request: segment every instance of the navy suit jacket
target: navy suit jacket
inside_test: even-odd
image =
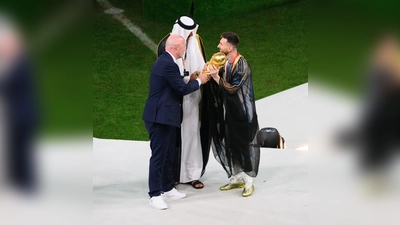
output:
[[[168,52],[165,52],[159,56],[151,68],[150,79],[150,88],[148,97],[143,114],[142,119],[147,122],[157,123],[180,127],[181,121],[181,102],[180,100],[182,96],[190,93],[199,89],[199,84],[197,80],[191,81],[187,84],[181,78],[179,67],[174,61],[172,57]]]
[[[37,126],[39,121],[39,112],[34,85],[34,73],[30,62],[27,56],[22,53],[11,69],[7,79],[0,87],[1,91],[5,95],[8,120],[11,130],[22,131],[29,131]]]

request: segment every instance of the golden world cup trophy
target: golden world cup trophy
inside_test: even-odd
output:
[[[203,73],[208,74],[210,74],[210,72],[208,68],[213,65],[217,67],[219,69],[225,66],[225,64],[227,60],[226,55],[221,52],[217,52],[219,53],[214,53],[211,58],[209,62],[206,63],[206,67],[207,68],[203,69]]]

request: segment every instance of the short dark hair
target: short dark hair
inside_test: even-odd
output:
[[[237,34],[232,32],[225,32],[221,34],[221,38],[223,38],[227,39],[227,42],[231,44],[235,47],[237,47],[239,43],[239,38]]]

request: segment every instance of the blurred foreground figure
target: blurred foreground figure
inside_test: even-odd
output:
[[[38,123],[38,114],[34,88],[33,71],[23,45],[22,38],[18,32],[14,24],[0,13],[0,115],[0,123],[1,129],[0,136],[2,160],[1,171],[2,177],[11,187],[21,191],[34,191],[36,182],[35,173],[33,143]]]
[[[366,102],[364,112],[362,116],[360,137],[361,141],[361,165],[364,172],[369,175],[381,175],[386,172],[391,163],[394,158],[394,154],[399,153],[400,147],[400,54],[398,40],[393,34],[387,34],[379,40],[377,47],[374,52],[371,65],[367,79]]]

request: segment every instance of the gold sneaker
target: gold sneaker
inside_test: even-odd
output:
[[[242,193],[242,196],[245,197],[251,196],[254,191],[254,185],[253,185],[248,188],[247,190],[245,187]]]
[[[234,189],[239,188],[243,188],[245,184],[243,183],[245,182],[237,182],[233,183],[229,183],[220,187],[221,192],[222,191],[225,191]]]

